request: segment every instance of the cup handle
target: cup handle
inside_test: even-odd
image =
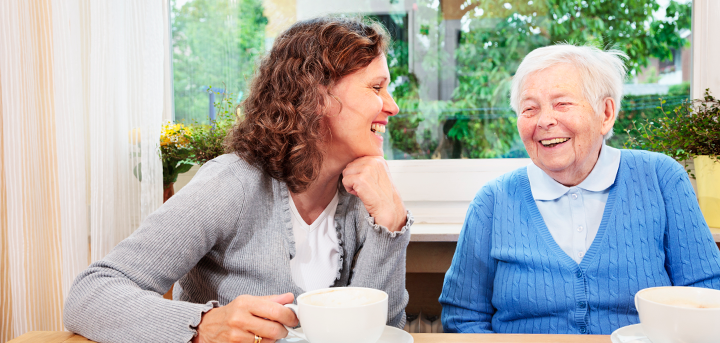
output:
[[[291,334],[299,338],[303,339],[307,341],[307,340],[306,336],[302,333],[297,331],[296,330],[285,325],[283,325],[287,330],[289,334]],[[290,308],[297,316],[299,312],[298,306],[294,304],[285,304],[284,306]]]

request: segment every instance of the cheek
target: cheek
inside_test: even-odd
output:
[[[366,114],[371,120],[375,118],[382,111],[383,105],[383,101],[381,97],[377,96],[373,99],[367,99],[368,101],[364,104]]]
[[[533,140],[534,133],[535,127],[535,122],[531,119],[523,117],[519,117],[517,123],[518,130],[520,137],[523,141]]]
[[[572,133],[575,136],[576,142],[585,144],[588,141],[594,141],[601,129],[601,123],[599,119],[594,116],[594,114],[587,114],[573,121],[568,121],[566,125],[565,125]]]

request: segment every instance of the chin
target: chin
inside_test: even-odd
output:
[[[557,173],[561,172],[566,169],[571,165],[568,161],[560,161],[553,159],[539,159],[540,164],[544,167],[542,168],[545,169],[551,172]]]

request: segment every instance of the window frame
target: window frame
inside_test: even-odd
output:
[[[456,241],[459,234],[468,207],[474,196],[488,181],[531,163],[530,158],[504,158],[502,159],[454,159],[432,160],[387,160],[388,165],[396,186],[408,209],[412,211],[415,217],[416,223],[413,227],[413,241]],[[691,96],[697,99],[708,85],[708,77],[701,75],[695,67],[702,66],[710,70],[708,75],[720,75],[720,65],[706,62],[710,59],[706,57],[711,47],[706,46],[712,25],[720,26],[711,22],[707,11],[720,6],[709,0],[693,0],[692,25],[693,38],[691,50]],[[171,100],[173,95],[172,69],[170,69],[170,84],[164,88]],[[189,181],[197,167],[182,177]],[[170,63],[172,63],[172,43],[169,44]],[[170,14],[168,10],[168,27],[171,31]],[[412,16],[408,16],[412,28],[415,24],[412,20]],[[174,120],[174,101],[171,115]],[[171,3],[167,0],[168,9]]]

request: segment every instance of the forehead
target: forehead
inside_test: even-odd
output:
[[[373,59],[370,64],[354,73],[355,74],[349,74],[365,79],[370,78],[385,77],[389,77],[389,70],[386,59],[384,53]]]
[[[563,63],[554,65],[548,68],[534,72],[528,75],[522,87],[520,101],[540,97],[580,96],[583,96],[583,90],[582,79],[578,68],[570,64]]]

